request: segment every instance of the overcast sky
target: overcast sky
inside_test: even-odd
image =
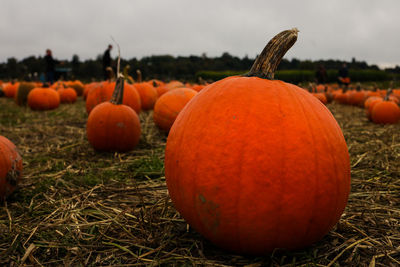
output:
[[[186,56],[206,54],[211,57],[221,55],[224,51],[241,58],[247,55],[252,58],[261,51],[270,38],[280,31],[296,27],[300,30],[297,42],[287,54],[285,58],[312,59],[332,59],[349,60],[353,58],[382,66],[393,65],[400,65],[400,0],[281,0],[277,1],[259,0],[120,0],[111,1],[95,0],[0,0],[0,33],[1,39],[0,62],[4,62],[10,57],[21,59],[32,55],[36,56],[43,55],[46,48],[51,48],[56,59],[71,59],[73,54],[77,54],[81,60],[95,58],[105,50],[107,45],[112,42],[110,35],[120,44],[122,57],[126,59],[165,54]],[[117,56],[117,50],[113,48],[112,56]]]

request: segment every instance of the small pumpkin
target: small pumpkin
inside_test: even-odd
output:
[[[141,130],[139,118],[135,111],[130,107],[122,104],[123,102],[124,88],[124,79],[121,77],[117,79],[112,99],[109,101],[101,103],[93,108],[89,115],[86,128],[87,132],[87,139],[94,149],[99,151],[120,152],[125,152],[134,149],[138,143],[140,138]]]
[[[192,89],[198,92],[199,92],[207,85],[198,84],[196,84],[192,86]]]
[[[325,97],[326,95],[327,103],[331,103],[333,101],[334,97],[333,93],[331,92],[329,87],[327,86],[325,86],[324,91]]]
[[[60,88],[57,92],[59,93],[60,97],[60,102],[63,103],[75,103],[77,100],[77,94],[75,90],[76,89],[70,88]]]
[[[347,104],[348,95],[347,95],[345,90],[340,89],[336,91],[334,95],[334,101],[340,104]]]
[[[134,86],[139,94],[140,95],[141,105],[141,109],[146,110],[154,109],[152,108],[154,107],[156,100],[157,102],[158,95],[157,91],[152,85],[147,82],[142,82],[142,78],[140,70],[137,70],[137,80],[138,82],[134,84]]]
[[[15,100],[16,104],[20,106],[24,106],[27,105],[27,101],[28,95],[32,89],[36,87],[36,85],[32,82],[21,82],[15,95]]]
[[[166,87],[169,89],[167,90],[172,90],[178,88],[186,86],[181,82],[177,80],[175,80],[168,82],[166,85]]]
[[[231,251],[248,254],[267,254],[278,248],[295,249],[305,247],[321,239],[338,221],[346,205],[350,189],[350,161],[347,146],[340,127],[328,109],[308,92],[292,84],[273,79],[275,70],[286,51],[293,45],[297,38],[297,29],[281,32],[271,40],[256,60],[248,75],[228,77],[209,85],[191,100],[179,114],[168,135],[165,154],[165,175],[169,193],[176,209],[191,226],[215,244]]]
[[[162,96],[164,94],[170,90],[164,85],[166,84],[160,84],[153,80],[152,83],[153,87],[157,90],[157,96],[158,98]]]
[[[363,107],[367,96],[364,90],[361,90],[361,88],[359,84],[356,89],[357,90],[353,90],[349,91],[348,96],[347,103],[351,105],[353,105]]]
[[[14,98],[17,92],[19,84],[19,82],[11,81],[11,82],[4,85],[3,87],[3,91],[6,97],[10,98]]]
[[[376,102],[373,106],[371,112],[371,119],[374,123],[385,124],[394,124],[400,121],[400,109],[396,102],[393,102],[395,101],[389,99],[389,95],[391,94],[391,89],[389,89],[385,98],[381,101]]]
[[[325,105],[328,103],[327,98],[325,94],[326,93],[321,93],[322,92],[318,93],[313,93],[311,94],[315,97]]]
[[[0,136],[0,200],[10,195],[14,191],[22,176],[23,165],[22,164],[22,159],[16,147],[10,140],[3,136]]]
[[[108,81],[104,81],[92,87],[88,93],[86,100],[86,110],[89,115],[94,107],[101,103],[111,100],[116,83]],[[133,85],[124,82],[123,99],[123,104],[129,106],[134,109],[137,114],[139,114],[141,110],[141,103],[140,96],[136,89]]]
[[[76,92],[78,96],[79,96],[83,95],[84,89],[84,84],[79,80],[74,80],[76,81],[71,81],[67,83],[67,86],[73,88]]]
[[[189,88],[177,88],[177,89],[169,91],[161,96],[157,101],[154,107],[153,118],[156,125],[161,129],[165,131],[169,131],[179,113],[185,106],[198,92],[194,90]]]
[[[39,88],[35,88],[30,91],[28,95],[27,102],[29,107],[33,110],[50,110],[54,109],[58,107],[60,103],[60,97],[58,93],[54,89],[46,87],[41,87]]]

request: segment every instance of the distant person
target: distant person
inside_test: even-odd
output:
[[[316,79],[318,84],[325,84],[327,80],[327,72],[324,66],[325,65],[320,64],[317,69],[316,74]]]
[[[347,91],[347,89],[350,83],[349,71],[348,70],[346,62],[345,64],[344,62],[341,68],[340,68],[338,72],[338,76],[339,84],[344,86]]]
[[[112,49],[112,46],[111,43],[105,51],[103,55],[103,66],[104,80],[110,79],[109,78],[109,70],[108,72],[107,68],[111,68],[111,57],[110,53]]]
[[[59,62],[52,57],[52,52],[50,49],[46,49],[46,54],[44,58],[46,65],[46,75],[45,73],[46,82],[52,84],[54,83],[55,75],[55,67]]]

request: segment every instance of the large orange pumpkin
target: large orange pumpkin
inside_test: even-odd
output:
[[[22,159],[20,155],[17,150],[16,146],[9,140],[5,136],[0,136],[0,200],[8,196],[15,190],[16,186],[21,179],[23,166],[22,163]]]
[[[114,151],[123,152],[131,150],[136,147],[140,138],[141,130],[139,118],[135,111],[130,107],[122,104],[123,102],[124,88],[124,78],[118,78],[111,101],[102,103],[98,105],[90,112],[87,123],[87,136],[89,143],[93,146],[95,150],[102,151]]]
[[[318,100],[310,94],[297,86],[273,79],[275,70],[284,54],[297,39],[297,29],[281,32],[271,40],[255,62],[247,76],[229,77],[209,85],[196,95],[179,114],[170,131],[167,141],[165,155],[165,175],[170,196],[176,208],[187,222],[200,233],[217,245],[236,252],[252,254],[266,254],[278,248],[295,249],[309,245],[321,239],[338,221],[346,205],[350,188],[350,164],[347,146],[340,128],[330,111]]]
[[[156,125],[163,130],[169,131],[179,113],[184,107],[198,92],[192,89],[188,88],[181,87],[183,88],[178,88],[167,92],[160,97],[157,101],[154,107],[153,119]]]

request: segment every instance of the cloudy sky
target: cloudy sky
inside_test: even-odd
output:
[[[21,59],[32,55],[36,56],[43,55],[46,48],[51,48],[56,59],[71,59],[74,53],[82,59],[94,58],[103,52],[108,44],[112,42],[110,35],[120,44],[122,57],[128,59],[135,57],[140,58],[151,55],[169,54],[174,56],[200,55],[205,52],[208,56],[219,56],[224,52],[228,52],[232,55],[242,57],[246,55],[253,57],[260,52],[269,39],[278,32],[295,27],[300,30],[298,41],[287,54],[285,58],[312,59],[332,59],[349,60],[353,57],[379,66],[400,65],[400,0],[331,0],[281,0],[277,1],[261,0],[130,0],[107,1],[102,0],[1,0],[0,17],[0,33],[1,39],[0,62],[4,62],[10,57]],[[116,56],[117,52],[115,48],[111,55]]]

